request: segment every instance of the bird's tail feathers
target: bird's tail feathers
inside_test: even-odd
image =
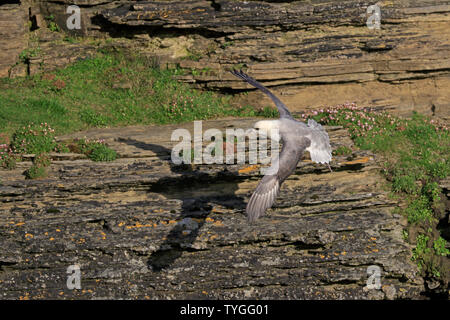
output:
[[[321,124],[317,123],[314,119],[308,119],[308,123],[307,124],[309,128],[310,126],[310,128],[322,131],[326,133],[325,129],[323,128]]]
[[[327,163],[328,164],[331,160],[332,157],[330,152],[323,150],[319,150],[312,148],[308,149],[306,149],[310,152],[311,160],[314,162],[323,164]]]
[[[309,137],[311,141],[311,145],[306,150],[310,152],[311,160],[317,163],[330,163],[332,156],[332,151],[330,143],[328,134],[325,130],[320,124],[310,118],[308,121],[308,126],[312,131]]]

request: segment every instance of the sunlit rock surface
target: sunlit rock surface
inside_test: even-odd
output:
[[[251,299],[378,299],[418,298],[423,286],[416,267],[411,261],[411,249],[402,236],[405,218],[393,212],[399,200],[389,199],[387,183],[379,173],[378,159],[372,153],[356,150],[344,129],[337,127],[327,127],[333,149],[344,145],[354,150],[350,155],[333,157],[331,173],[326,166],[311,163],[307,152],[293,175],[287,179],[273,208],[254,224],[248,225],[245,215],[245,205],[261,176],[257,167],[246,165],[195,165],[175,166],[169,162],[171,149],[177,142],[170,141],[172,129],[184,127],[193,133],[193,123],[181,125],[98,129],[59,138],[63,140],[85,137],[101,138],[121,156],[118,160],[106,163],[96,163],[75,154],[54,154],[49,178],[44,180],[25,180],[22,173],[32,162],[21,162],[15,171],[0,171],[0,243],[0,298],[65,299],[71,298],[180,299],[234,298]],[[218,120],[203,122],[203,131],[209,128],[250,128],[256,119]],[[69,290],[66,285],[68,266],[78,264],[81,271],[81,289]],[[368,266],[376,266],[381,272],[381,289],[368,289]]]

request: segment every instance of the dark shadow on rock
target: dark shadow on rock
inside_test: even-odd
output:
[[[153,151],[161,161],[168,161],[170,164],[171,171],[182,175],[182,177],[172,178],[170,177],[162,178],[154,184],[148,191],[161,194],[169,199],[176,199],[182,200],[182,204],[181,213],[179,217],[180,222],[174,225],[164,241],[156,251],[151,254],[148,261],[148,265],[153,271],[158,272],[168,268],[185,252],[196,250],[191,247],[195,241],[206,219],[210,214],[214,204],[220,205],[228,209],[235,209],[244,211],[246,205],[243,198],[236,196],[230,197],[229,194],[238,190],[238,183],[247,178],[237,176],[227,171],[219,172],[215,180],[211,182],[211,177],[207,173],[196,171],[189,164],[176,165],[172,163],[170,158],[171,150],[163,146],[154,144],[146,143],[131,139],[119,139],[120,142],[128,144],[140,149]],[[205,195],[197,197],[187,197],[179,199],[179,196],[175,196],[175,192],[179,195],[184,190],[188,192],[206,187],[214,189],[215,184],[217,188],[223,188],[224,182],[226,185],[226,191],[227,195],[220,196],[216,195]]]

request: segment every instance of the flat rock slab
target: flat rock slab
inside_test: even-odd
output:
[[[406,222],[403,216],[392,213],[398,202],[388,197],[388,187],[380,174],[377,159],[373,154],[355,149],[345,130],[339,127],[328,127],[333,149],[344,144],[354,150],[351,155],[333,157],[332,173],[324,166],[312,163],[306,153],[293,175],[287,179],[273,208],[255,224],[248,224],[245,215],[245,205],[261,177],[258,168],[247,164],[217,165],[173,165],[170,160],[172,130],[183,127],[193,132],[193,123],[180,125],[134,127],[92,130],[59,138],[65,140],[83,137],[104,139],[121,156],[116,162],[100,163],[63,154],[54,157],[49,178],[42,180],[25,180],[22,173],[32,163],[24,160],[14,171],[0,171],[0,237],[2,245],[0,252],[0,297],[4,299],[237,299],[373,299],[418,298],[424,284],[411,260],[411,248],[403,241],[402,232]],[[203,121],[203,132],[208,128],[250,128],[256,119]],[[76,264],[80,266],[81,288],[70,290],[67,286],[67,267]],[[368,289],[370,265],[380,272],[381,289]]]

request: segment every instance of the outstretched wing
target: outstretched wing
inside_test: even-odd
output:
[[[271,174],[265,175],[260,182],[251,197],[247,205],[246,210],[248,221],[252,222],[264,215],[266,210],[272,206],[279,193],[281,185],[284,181],[295,169],[305,149],[310,146],[310,140],[304,137],[294,143],[293,142],[284,144],[277,163],[276,164],[278,167],[275,173],[271,172]]]
[[[230,71],[232,74],[244,80],[253,86],[257,88],[270,97],[275,104],[280,114],[280,118],[293,118],[285,104],[278,99],[272,92],[257,81],[246,74],[244,72],[232,69],[234,70]]]
[[[247,217],[249,222],[253,222],[261,216],[264,215],[265,211],[272,206],[279,193],[280,185],[280,181],[276,175],[265,175],[262,179],[255,190],[250,199],[247,205],[246,209]]]

